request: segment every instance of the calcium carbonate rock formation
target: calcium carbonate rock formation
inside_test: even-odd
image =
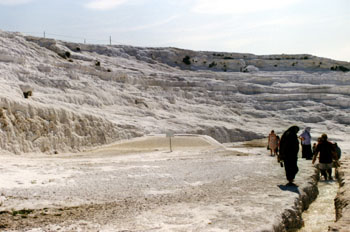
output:
[[[278,134],[292,124],[306,125],[323,130],[331,130],[338,134],[348,132],[350,104],[349,91],[350,77],[347,71],[350,67],[349,63],[304,54],[296,55],[278,55],[258,56],[252,54],[192,51],[174,48],[146,48],[126,46],[108,46],[71,43],[52,39],[24,36],[20,34],[0,31],[0,122],[0,148],[13,153],[40,152],[50,153],[81,150],[85,148],[100,145],[127,138],[163,132],[170,130],[180,134],[193,133],[210,135],[221,142],[240,141],[265,137],[270,128],[275,128]]]

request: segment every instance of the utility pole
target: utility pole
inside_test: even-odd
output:
[[[43,36],[44,34],[44,38],[46,38],[46,35],[44,30]]]
[[[110,38],[110,45],[112,45],[111,39],[111,35]]]

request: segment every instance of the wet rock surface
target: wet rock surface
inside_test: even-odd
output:
[[[303,212],[302,216],[304,224],[301,230],[297,230],[300,232],[325,231],[328,231],[329,226],[335,221],[335,210],[334,201],[338,188],[338,184],[336,180],[320,180],[318,183],[318,191],[319,193],[316,199],[305,212]]]
[[[349,206],[350,200],[350,161],[349,157],[345,157],[341,162],[341,166],[338,171],[339,180],[340,188],[338,192],[335,200],[336,216],[336,222],[330,226],[329,231],[343,231],[345,232],[350,230],[350,204]]]

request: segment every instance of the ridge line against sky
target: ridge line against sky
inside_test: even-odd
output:
[[[229,0],[109,0],[0,0],[0,30],[21,32],[41,36],[45,30],[49,34],[66,35],[66,38],[55,38],[82,43],[83,39],[72,38],[84,38],[89,43],[108,43],[111,35],[114,44],[123,44],[136,46],[159,47],[168,46],[196,50],[251,53],[256,54],[309,54],[339,60],[350,61],[350,32],[349,28],[350,18],[350,0],[337,0],[331,1],[323,0]]]

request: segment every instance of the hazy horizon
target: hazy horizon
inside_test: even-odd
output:
[[[323,0],[319,1],[313,0],[306,1],[296,0],[277,1],[273,0],[260,1],[256,0],[237,1],[221,0],[214,1],[204,0],[179,0],[175,1],[147,0],[78,0],[73,2],[66,0],[54,0],[50,1],[38,0],[0,0],[0,30],[15,31],[36,36],[44,36],[44,31],[46,37],[75,42],[94,44],[109,44],[111,39],[112,44],[119,44],[146,47],[175,47],[192,50],[249,53],[260,55],[279,54],[307,54],[350,62],[350,33],[347,29],[350,18],[350,2],[343,0],[329,1]]]

